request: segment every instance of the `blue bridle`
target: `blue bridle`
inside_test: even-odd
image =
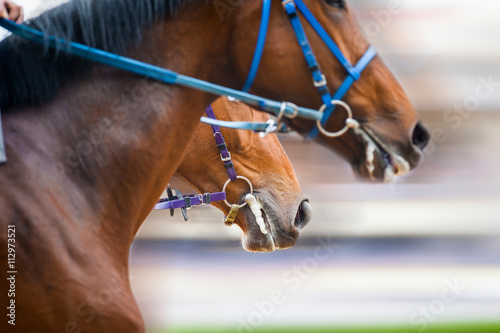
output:
[[[323,127],[331,116],[337,104],[345,106],[344,104],[335,102],[341,100],[355,81],[359,80],[361,74],[368,64],[372,61],[376,54],[375,48],[371,45],[355,66],[350,63],[336,44],[323,27],[307,7],[302,0],[282,0],[282,5],[290,19],[298,41],[303,53],[309,69],[312,74],[314,86],[317,88],[323,102],[322,110],[323,114],[319,124],[312,129],[308,136],[313,139],[318,135],[320,131],[324,132]],[[347,77],[333,96],[329,92],[327,80],[320,68],[297,12],[297,10],[301,13],[320,37],[347,72]],[[260,30],[256,49],[247,81],[243,91],[248,91],[251,87],[255,79],[263,53],[265,41],[269,23],[271,6],[271,0],[263,0],[263,11]],[[347,129],[347,127],[337,133],[329,133],[333,136],[341,136]],[[351,109],[346,109],[349,113]]]
[[[242,91],[229,88],[179,74],[169,70],[73,42],[51,36],[47,36],[41,31],[0,18],[0,26],[23,38],[79,57],[157,80],[164,83],[173,85],[177,84],[217,95],[223,95],[233,98],[271,113],[277,116],[279,120],[262,123],[244,122],[226,122],[202,117],[201,121],[208,124],[231,128],[253,130],[259,132],[268,132],[277,131],[283,128],[281,121],[283,117],[293,118],[300,117],[316,121],[316,125],[308,136],[314,139],[320,131],[326,135],[333,137],[340,136],[356,123],[352,118],[352,113],[348,105],[340,101],[354,82],[360,78],[361,73],[376,55],[375,49],[370,47],[355,66],[351,65],[339,48],[303,2],[302,0],[282,0],[282,4],[291,21],[294,30],[313,78],[313,82],[317,89],[323,102],[323,106],[318,110],[300,107],[288,102],[279,102],[253,95],[248,93],[254,82],[263,54],[270,18],[271,0],[263,0],[263,8],[260,28],[255,52],[248,77]],[[297,8],[318,34],[334,55],[344,67],[348,75],[344,82],[332,97],[329,92],[326,78],[320,68],[298,15]],[[328,133],[323,128],[337,105],[341,105],[346,108],[348,115],[345,128],[337,133]],[[3,138],[0,131],[0,163],[5,162],[5,156]]]
[[[316,124],[308,134],[308,138],[315,139],[320,132],[329,137],[338,137],[346,133],[349,128],[359,126],[353,118],[352,111],[347,104],[341,101],[352,85],[360,78],[363,71],[373,59],[377,53],[374,47],[370,46],[355,66],[352,65],[302,0],[282,0],[282,5],[290,19],[296,36],[305,58],[308,67],[313,77],[313,83],[322,99],[323,105],[319,110],[322,119],[316,119]],[[302,14],[347,72],[347,76],[344,81],[333,96],[329,92],[328,83],[319,66],[298,14],[298,10]],[[263,54],[270,17],[271,0],[263,0],[263,8],[260,29],[255,52],[248,77],[243,90],[249,91],[255,80]],[[202,118],[202,122],[235,129],[246,129],[264,132],[276,131],[282,129],[281,118],[286,115],[282,109],[278,115],[278,121],[271,121],[267,123],[229,122]],[[348,113],[345,127],[340,131],[332,133],[325,130],[324,126],[333,113],[337,105],[344,107]]]

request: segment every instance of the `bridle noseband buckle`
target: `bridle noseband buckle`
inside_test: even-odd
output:
[[[202,202],[204,202],[206,204],[210,204],[211,202],[211,198],[210,193],[205,193],[203,196],[203,198]]]

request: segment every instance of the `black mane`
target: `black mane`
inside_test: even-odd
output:
[[[48,34],[115,53],[122,53],[128,45],[140,40],[144,29],[158,19],[174,13],[186,0],[73,0],[44,13],[38,17],[30,20],[27,24]],[[5,111],[13,107],[33,106],[41,103],[54,96],[58,89],[69,82],[71,78],[89,71],[89,62],[58,52],[11,35],[0,43],[0,108]]]

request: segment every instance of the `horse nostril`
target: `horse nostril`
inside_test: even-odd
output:
[[[299,206],[295,219],[294,224],[296,228],[300,231],[309,223],[312,217],[312,210],[310,204],[307,200],[303,200]]]
[[[427,146],[430,140],[430,134],[428,130],[420,123],[417,123],[413,132],[412,139],[413,144],[415,145],[422,150]]]

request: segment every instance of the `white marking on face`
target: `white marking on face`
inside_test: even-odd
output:
[[[263,234],[268,234],[268,233],[264,220],[262,216],[262,211],[261,211],[263,208],[261,204],[256,198],[255,196],[251,194],[247,194],[244,199],[247,203],[249,206],[256,219],[256,221],[259,226],[262,233]]]
[[[369,173],[371,179],[374,179],[373,173],[375,170],[374,162],[375,156],[375,152],[377,149],[376,145],[372,142],[371,141],[367,141],[366,154],[366,166]]]
[[[397,177],[401,177],[406,175],[410,173],[410,165],[405,159],[398,155],[390,153],[391,158],[396,165],[397,167],[398,172],[396,173],[394,172],[394,168],[391,166],[387,166],[384,172],[384,182],[387,183],[393,182]]]
[[[385,167],[384,174],[384,183],[390,183],[394,181],[396,177],[396,175],[392,166],[389,165]]]

